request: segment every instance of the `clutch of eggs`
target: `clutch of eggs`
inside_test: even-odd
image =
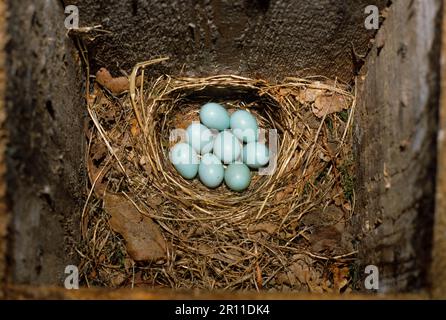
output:
[[[249,112],[244,110],[238,110],[231,114],[221,104],[210,102],[202,106],[199,114],[200,122],[192,122],[186,130],[186,141],[177,144],[171,148],[169,155],[170,160],[175,168],[182,177],[189,180],[193,179],[198,175],[199,180],[207,187],[211,189],[216,188],[224,181],[228,188],[237,192],[242,192],[249,187],[251,180],[251,173],[250,168],[257,169],[267,165],[269,161],[269,150],[265,144],[258,142],[259,128],[256,118]]]

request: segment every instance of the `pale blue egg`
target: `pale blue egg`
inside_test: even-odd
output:
[[[216,136],[207,127],[203,125],[198,122],[194,122],[187,128],[186,135],[186,140],[192,147],[197,153],[203,154],[208,153],[212,151],[214,138]]]
[[[229,128],[230,122],[230,118],[229,114],[225,108],[221,105],[217,103],[210,102],[202,106],[200,110],[200,119],[202,123],[206,126],[211,129],[216,129],[221,131]]]
[[[245,164],[241,163],[233,163],[228,166],[225,171],[224,179],[226,184],[231,190],[235,191],[240,192],[246,189],[249,185],[251,181],[251,173],[249,168]]]
[[[170,151],[170,160],[180,175],[186,179],[193,179],[197,175],[199,164],[199,159],[197,154],[193,148],[189,144],[185,143],[177,143]]]
[[[213,152],[223,163],[228,164],[233,162],[239,159],[242,149],[240,141],[229,131],[223,131],[218,134],[215,138],[213,148]]]
[[[252,142],[247,144],[243,148],[243,152],[242,156],[243,162],[247,164],[250,168],[259,168],[265,166],[269,161],[269,150],[265,144],[257,142]]]
[[[230,122],[230,127],[234,135],[242,141],[247,143],[257,141],[258,137],[258,126],[257,121],[254,116],[250,113],[244,110],[238,110],[231,115]]]
[[[200,181],[206,186],[210,188],[215,188],[219,186],[222,182],[224,178],[224,168],[220,160],[213,154],[209,153],[203,155],[200,162],[198,173]]]

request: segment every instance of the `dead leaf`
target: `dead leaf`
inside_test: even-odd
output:
[[[288,273],[282,272],[278,274],[276,278],[276,282],[279,284],[284,285],[294,286],[296,283],[296,278],[292,272],[286,272]]]
[[[105,254],[101,254],[99,258],[99,263],[104,263],[106,259],[106,255]]]
[[[124,92],[129,90],[130,86],[129,79],[124,76],[114,78],[106,68],[100,68],[96,75],[96,82],[103,86],[107,89],[114,94],[118,95]],[[142,82],[142,77],[136,77],[136,86],[140,86]]]
[[[321,151],[320,153],[319,151],[319,158],[325,162],[329,162],[331,160],[330,156],[326,155]]]
[[[345,214],[343,210],[337,206],[335,205],[329,205],[329,206],[323,209],[323,214],[325,222],[328,225],[333,225],[339,222],[344,220],[344,216]]]
[[[97,278],[97,274],[96,270],[92,270],[89,274],[89,276],[88,274],[89,279],[95,279]]]
[[[286,193],[284,191],[281,191],[277,192],[277,193],[275,197],[277,203],[279,203],[283,200],[285,199]]]
[[[343,208],[348,212],[350,212],[352,209],[351,204],[349,202],[345,202],[343,205]]]
[[[312,88],[308,88],[310,89],[305,89],[300,91],[298,98],[298,101],[303,104],[305,103],[314,102],[317,98],[319,96],[323,94],[324,94],[325,90]]]
[[[289,88],[285,88],[283,87],[279,89],[279,95],[286,96],[288,95],[293,91]]]
[[[292,264],[289,269],[291,270],[297,279],[300,283],[305,284],[307,279],[309,278],[309,270],[308,266],[303,263],[303,261],[299,261]]]
[[[110,279],[110,283],[112,287],[118,287],[122,285],[125,282],[126,278],[125,274],[117,272],[117,273],[112,274]]]
[[[325,94],[317,96],[315,100],[313,107],[312,105],[312,110],[316,117],[321,118],[326,115],[333,113],[342,111],[343,109],[347,109],[349,106],[348,100],[345,96],[340,94],[335,93],[333,94]]]
[[[249,227],[248,230],[249,233],[265,232],[269,234],[273,234],[277,230],[277,226],[271,223],[266,222],[264,223],[260,223]]]
[[[131,128],[130,130],[133,137],[135,137],[139,135],[141,131],[140,132],[140,128],[138,122],[136,118],[135,118],[130,121]]]
[[[336,141],[329,141],[327,144],[328,150],[330,154],[330,156],[334,157],[334,156],[338,150],[339,145],[340,147],[340,142]]]
[[[259,289],[262,289],[263,287],[263,282],[261,269],[258,263],[256,263],[256,275],[255,273],[256,281],[257,285]]]
[[[349,272],[350,274],[349,268],[345,267],[341,268],[335,266],[333,267],[332,268],[334,289],[338,292],[339,292],[348,284],[349,280]]]
[[[333,199],[336,206],[341,206],[343,202],[343,198],[341,194],[338,194],[334,196]]]
[[[141,214],[130,201],[125,196],[117,194],[106,193],[104,197],[104,203],[105,209],[111,216],[109,222],[112,229],[116,232],[122,235],[126,243],[127,250],[132,259],[136,261],[148,261],[161,262],[167,260],[167,246],[159,228],[150,218]]]
[[[197,248],[201,255],[208,256],[214,254],[215,251],[213,247],[205,243],[200,243]]]
[[[289,198],[290,195],[294,192],[295,188],[295,187],[291,185],[289,186],[288,186],[282,190],[278,192],[277,193],[275,196],[276,201],[279,202],[280,202]]]
[[[129,272],[131,268],[132,269],[134,265],[134,261],[133,260],[129,258],[125,258],[124,261],[124,268],[126,272]]]
[[[311,244],[311,248],[313,252],[322,252],[327,251],[331,252],[338,247],[341,240],[341,234],[336,228],[332,226],[324,227],[317,228],[317,230],[311,235],[310,240]]]

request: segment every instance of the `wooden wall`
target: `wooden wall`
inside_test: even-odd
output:
[[[357,199],[354,221],[360,254],[360,261],[363,266],[371,264],[378,266],[381,278],[381,292],[410,291],[428,288],[430,284],[428,275],[432,257],[431,253],[433,232],[436,164],[437,155],[436,148],[439,94],[439,79],[441,4],[441,0],[394,0],[382,27],[378,32],[374,45],[358,78],[358,100],[354,134],[355,140],[357,171],[356,191]]]

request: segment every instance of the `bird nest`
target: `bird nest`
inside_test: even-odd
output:
[[[88,109],[91,121],[87,135],[88,141],[87,160],[90,185],[81,225],[83,240],[78,250],[81,257],[80,268],[84,284],[116,287],[127,286],[141,286],[154,288],[251,289],[321,291],[344,290],[352,284],[355,251],[348,233],[348,221],[353,211],[354,195],[352,187],[351,128],[354,100],[351,89],[346,85],[324,79],[307,79],[287,78],[280,84],[233,75],[219,75],[203,78],[189,78],[164,75],[158,78],[148,78],[145,74],[146,63],[136,65],[130,77],[129,91],[119,95],[113,94],[104,86],[95,85],[94,92],[88,95]],[[266,140],[271,147],[270,170],[255,172],[249,188],[243,192],[233,192],[223,184],[215,189],[208,189],[198,181],[182,179],[167,157],[170,147],[182,138],[171,134],[186,127],[193,121],[199,121],[199,108],[208,101],[221,103],[231,112],[240,109],[247,109],[258,118],[259,127],[267,131]]]

